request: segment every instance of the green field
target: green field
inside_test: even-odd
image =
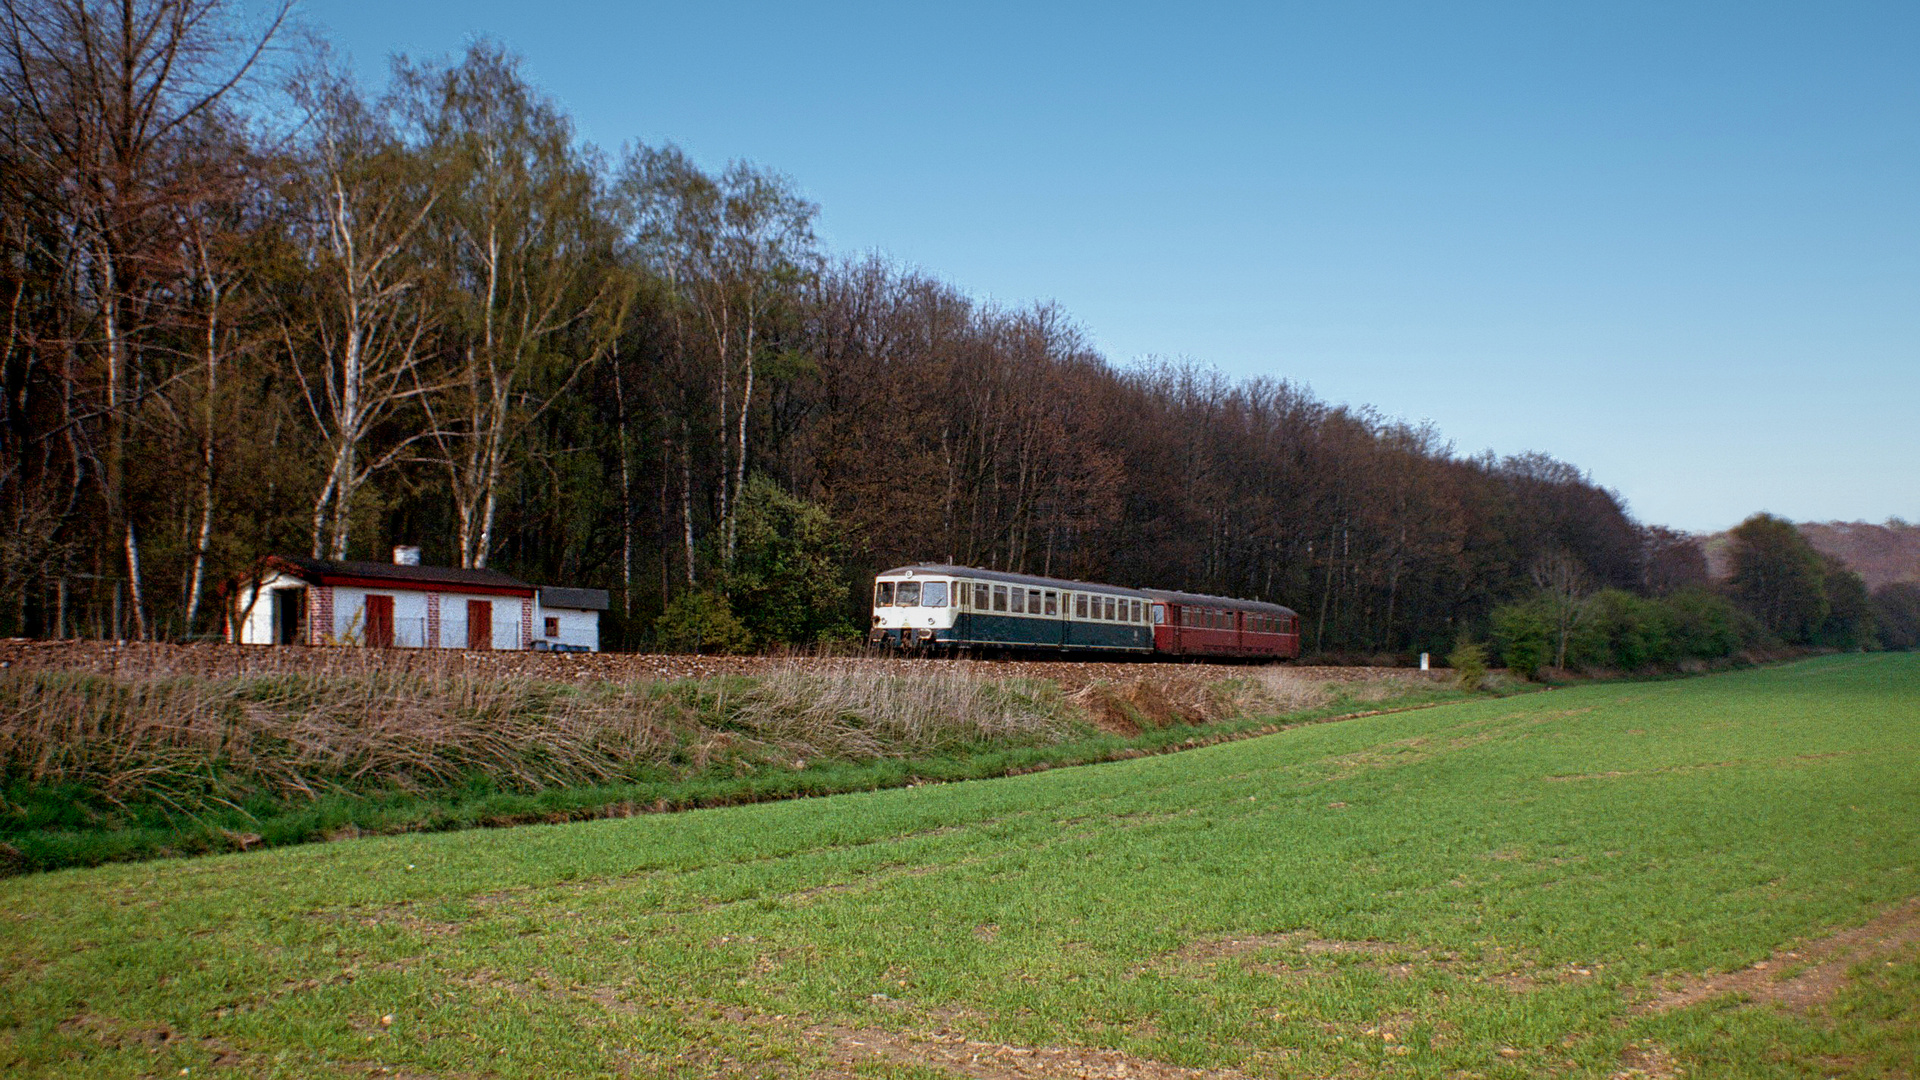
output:
[[[66,871],[0,881],[0,1072],[11,1075],[812,1076],[1920,1076],[1920,763],[1920,655],[1851,655],[1693,680],[1599,685],[1320,725],[1190,752],[996,780],[569,825],[374,839],[217,857]]]

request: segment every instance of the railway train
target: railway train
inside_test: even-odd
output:
[[[944,564],[921,564],[888,570],[876,576],[869,642],[876,646],[912,652],[961,656],[1014,652],[1150,658],[1287,659],[1299,656],[1299,615],[1279,604],[1154,589],[1137,589]]]

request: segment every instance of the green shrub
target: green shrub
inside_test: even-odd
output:
[[[1676,661],[1692,659],[1705,660],[1730,656],[1745,646],[1757,642],[1762,632],[1756,621],[1726,598],[1701,588],[1687,588],[1679,591],[1662,601],[1668,617],[1672,656]]]
[[[1477,691],[1483,687],[1488,671],[1487,651],[1484,645],[1462,639],[1447,656],[1447,664],[1456,672],[1456,685],[1464,691]]]
[[[1673,661],[1668,645],[1668,623],[1659,601],[1646,600],[1618,589],[1605,589],[1584,601],[1588,608],[1587,616],[1569,646],[1569,661],[1572,666],[1634,671],[1655,663],[1664,663]]]
[[[723,653],[740,653],[748,650],[752,642],[751,634],[732,612],[726,597],[716,592],[703,590],[685,593],[668,604],[656,623],[656,638],[662,648],[673,651]]]
[[[1552,615],[1538,599],[1503,605],[1492,613],[1493,637],[1505,666],[1518,677],[1530,679],[1552,658],[1554,630]]]
[[[791,495],[766,476],[756,473],[740,496],[737,549],[726,576],[726,590],[733,610],[756,642],[800,644],[854,638],[856,630],[846,617],[845,604],[851,587],[842,563],[847,553],[843,531],[824,507]]]

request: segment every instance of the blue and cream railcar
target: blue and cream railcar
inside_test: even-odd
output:
[[[1154,647],[1150,596],[1141,590],[950,565],[918,565],[886,571],[876,577],[870,642],[888,647],[953,653],[1004,650],[1149,655]]]

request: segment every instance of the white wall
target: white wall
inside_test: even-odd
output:
[[[314,628],[320,641],[357,645],[365,645],[365,597],[370,594],[393,597],[394,645],[416,649],[428,645],[428,592],[397,588],[371,588],[359,586],[332,586],[331,622]],[[467,646],[467,601],[487,601],[491,607],[491,642],[494,650],[522,650],[522,597],[455,593],[439,593],[440,619],[439,647],[461,649]],[[242,613],[237,640],[243,644],[274,644],[272,590],[281,587],[321,589],[291,575],[275,572],[258,583],[259,595],[250,612],[245,609],[256,593],[254,587],[243,587],[238,597]],[[537,610],[533,630],[537,637],[543,629]],[[597,648],[597,618],[592,639],[584,642]]]
[[[523,598],[515,596],[489,596],[469,594],[441,593],[441,647],[465,649],[468,640],[467,605],[468,600],[488,601],[491,606],[492,648],[496,650],[517,650],[523,648],[521,637],[521,614]],[[535,634],[540,630],[536,618]]]
[[[595,652],[599,651],[598,623],[600,613],[596,610],[589,610],[540,606],[536,608],[534,624],[534,641],[545,641],[550,645],[585,646]],[[548,638],[545,633],[545,620],[549,617],[558,618],[560,635]]]
[[[274,639],[272,590],[280,587],[305,588],[307,583],[297,578],[277,572],[262,579],[257,587],[243,586],[236,596],[239,619],[236,638],[240,644],[272,644]]]

